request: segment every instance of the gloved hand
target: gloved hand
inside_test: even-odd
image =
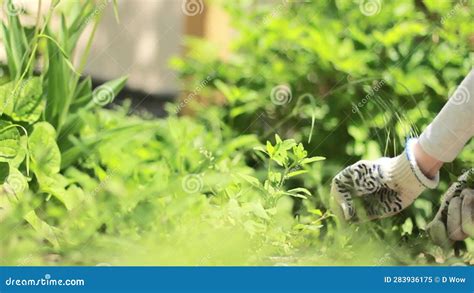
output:
[[[441,246],[449,246],[454,241],[458,241],[466,239],[468,237],[474,237],[474,189],[469,188],[467,180],[468,178],[469,172],[474,172],[474,168],[470,171],[468,171],[459,177],[457,182],[452,185],[443,196],[443,198],[441,206],[432,222],[427,225],[427,230],[435,243]]]
[[[396,214],[411,204],[422,192],[426,188],[435,188],[439,181],[439,174],[434,179],[430,179],[424,175],[416,163],[413,153],[413,149],[417,139],[411,139],[407,141],[406,149],[400,156],[393,158],[382,158],[372,161],[360,161],[348,167],[335,176],[332,183],[331,193],[333,201],[332,206],[335,213],[347,221],[356,221],[366,219],[370,220],[373,219],[387,217]]]

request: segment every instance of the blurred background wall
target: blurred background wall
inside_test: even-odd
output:
[[[149,93],[166,95],[175,93],[178,89],[175,75],[167,66],[167,61],[171,56],[179,54],[182,41],[185,17],[181,11],[180,1],[172,0],[129,0],[127,1],[119,1],[118,9],[120,22],[117,24],[112,6],[104,8],[103,20],[98,29],[91,52],[91,57],[86,68],[87,73],[100,80],[109,80],[121,75],[129,75],[128,87],[132,89]]]
[[[227,46],[231,33],[228,23],[227,15],[221,10],[203,0],[117,0],[118,6],[119,23],[116,19],[112,0],[96,0],[96,14],[103,13],[103,17],[95,36],[85,73],[91,75],[97,84],[123,75],[129,75],[126,92],[128,96],[132,95],[139,99],[140,95],[134,92],[142,93],[142,96],[168,100],[177,96],[181,90],[176,74],[168,67],[168,60],[173,56],[183,53],[184,49],[183,45],[185,35],[204,37],[214,41],[223,48]],[[31,16],[35,17],[39,0],[15,0],[16,5],[25,9]],[[79,53],[85,48],[88,35],[87,31],[77,47]],[[42,0],[43,13],[46,13],[51,0]],[[60,0],[65,6],[69,2],[82,0]],[[0,54],[0,59],[4,60],[4,50]],[[92,20],[87,30],[91,31]]]

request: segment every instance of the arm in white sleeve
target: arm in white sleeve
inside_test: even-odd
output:
[[[419,143],[423,150],[431,156],[443,162],[450,162],[454,160],[466,144],[474,135],[474,70],[471,70],[470,72],[458,87],[441,111],[427,128],[424,130],[419,139]]]

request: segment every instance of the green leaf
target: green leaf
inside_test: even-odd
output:
[[[39,191],[42,192],[53,195],[57,199],[64,204],[67,209],[70,210],[74,207],[74,201],[67,193],[65,186],[69,184],[68,180],[60,174],[49,174],[45,175],[40,175],[38,178],[40,185]]]
[[[255,146],[253,149],[253,150],[262,152],[266,154],[267,154],[267,153],[266,149],[262,146]]]
[[[107,82],[94,89],[92,96],[92,100],[89,102],[88,107],[94,105],[103,106],[112,102],[125,85],[127,81],[128,77],[124,76]]]
[[[92,97],[92,81],[91,77],[86,77],[86,78],[78,83],[77,86],[73,99],[70,110],[74,111],[75,112],[82,107],[83,107],[88,103],[89,103]]]
[[[3,113],[9,116],[16,121],[22,121],[30,123],[30,124],[38,120],[45,107],[45,102],[42,98],[42,80],[38,77],[34,77],[20,82],[13,81],[3,85],[0,88],[0,102],[3,107],[0,110],[0,114]]]
[[[19,13],[7,13],[8,24],[2,21],[2,39],[6,53],[8,67],[13,79],[18,79],[20,76],[25,66],[25,60],[23,57],[27,53],[28,47],[28,42],[25,31],[25,28],[20,24]],[[22,7],[15,7],[11,0],[6,0],[1,3],[4,10],[5,11],[9,9],[16,10]]]
[[[288,150],[292,149],[293,147],[297,145],[296,141],[293,139],[287,139],[282,142],[278,143],[278,145],[280,148],[280,149],[285,151]]]
[[[269,140],[268,142],[267,140],[266,147],[267,153],[268,153],[270,157],[274,154],[275,149]]]
[[[252,176],[245,174],[241,173],[237,173],[236,175],[244,180],[254,186],[259,187],[261,186],[260,181],[256,178]]]
[[[59,172],[61,161],[61,155],[55,139],[56,135],[55,129],[47,122],[41,122],[36,124],[35,125],[33,131],[29,139],[29,143],[32,163],[31,168],[39,178],[42,176],[50,176]]]
[[[309,209],[308,212],[310,213],[321,217],[323,214],[321,210],[319,209]]]
[[[303,193],[309,196],[311,196],[312,195],[310,191],[305,188],[299,187],[301,188],[295,188],[287,191],[290,193]]]
[[[293,177],[303,174],[310,172],[307,170],[298,170],[296,171],[291,172],[286,175],[286,178],[290,178]]]
[[[13,81],[1,85],[0,88],[0,115],[4,113],[11,113],[13,109],[13,100],[15,100],[11,97],[13,96],[13,91],[15,84]]]
[[[15,99],[13,105],[13,110],[11,114],[5,113],[10,116],[17,121],[24,121],[30,123],[32,123],[38,120],[45,107],[45,100],[42,99],[42,81],[40,77],[34,77],[24,81],[20,85],[19,93],[15,95]]]
[[[70,88],[73,83],[74,73],[68,65],[67,57],[63,54],[55,39],[54,35],[48,28],[46,31],[48,37],[47,39],[48,61],[48,70],[46,73],[45,78],[47,90],[47,100],[48,106],[45,110],[45,114],[46,120],[56,126],[59,126],[61,122],[61,115],[64,115],[64,111],[67,111],[67,107],[72,97]]]
[[[279,135],[277,134],[275,134],[275,139],[277,144],[282,143],[282,141]]]
[[[308,198],[304,195],[296,193],[288,192],[284,192],[284,194],[297,198],[306,199]]]
[[[85,197],[84,190],[76,185],[71,185],[64,194],[63,198],[67,209],[71,210],[80,205],[85,199]]]
[[[25,219],[35,230],[37,232],[43,237],[49,241],[55,248],[59,248],[59,243],[57,235],[58,232],[59,231],[42,220],[36,215],[35,211],[31,211],[25,215]]]
[[[293,153],[296,157],[297,161],[299,161],[303,159],[307,156],[307,152],[302,144],[303,143],[299,143],[299,144],[293,147]]]
[[[413,222],[411,218],[407,218],[404,223],[403,223],[401,227],[402,229],[402,236],[405,235],[411,235],[413,230]]]
[[[214,81],[214,85],[226,98],[231,99],[232,99],[232,93],[230,87],[225,83],[218,79]]]
[[[325,160],[327,158],[320,156],[314,156],[316,157],[305,158],[302,162],[302,164],[307,164],[311,163]]]
[[[268,214],[265,210],[261,203],[257,202],[253,202],[248,204],[251,211],[254,214],[258,217],[267,220],[271,219],[270,218]]]
[[[18,129],[9,122],[4,121],[0,120],[0,162],[10,161],[10,160],[14,159],[18,152],[20,148],[20,135]]]

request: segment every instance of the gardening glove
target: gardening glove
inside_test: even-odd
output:
[[[443,200],[441,206],[432,222],[427,225],[427,230],[435,243],[443,247],[451,245],[453,241],[460,241],[465,239],[468,237],[474,237],[474,191],[473,186],[468,186],[468,178],[469,172],[474,172],[474,168],[459,177],[457,182],[452,185],[443,196]]]
[[[363,160],[356,163],[348,167],[335,176],[332,182],[332,186],[331,190],[332,210],[341,218],[347,221],[358,221],[364,219],[372,220],[373,219],[387,217],[398,213],[408,206],[427,188],[435,188],[439,181],[439,174],[433,179],[426,177],[419,168],[414,157],[413,148],[417,139],[411,139],[407,141],[405,152],[394,158],[390,158],[384,157],[373,161]]]

